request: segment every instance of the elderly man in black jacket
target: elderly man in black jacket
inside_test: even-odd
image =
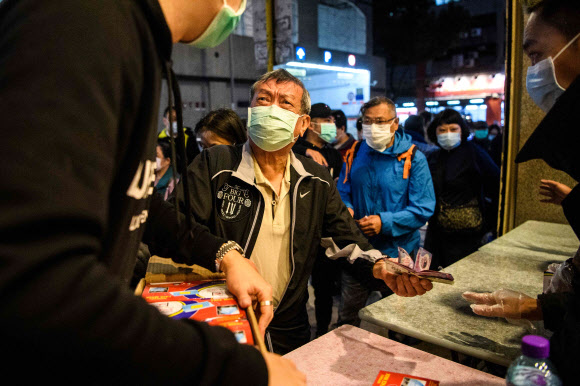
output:
[[[309,125],[310,98],[301,81],[284,70],[276,70],[261,77],[252,87],[248,123],[248,142],[238,146],[216,146],[203,152],[188,168],[191,185],[192,213],[197,221],[209,227],[216,235],[234,240],[242,247],[246,256],[255,263],[259,272],[273,287],[274,318],[268,329],[275,353],[286,353],[308,342],[311,336],[306,309],[308,283],[319,245],[325,247],[327,256],[334,259],[343,257],[352,262],[361,279],[372,287],[386,284],[397,294],[404,296],[420,295],[433,288],[429,281],[403,275],[397,276],[388,273],[380,251],[374,249],[360,232],[340,197],[333,180],[326,168],[308,158],[294,154],[291,150],[297,138],[303,134]]]

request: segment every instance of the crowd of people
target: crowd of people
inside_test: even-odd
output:
[[[90,373],[92,383],[162,383],[170,377],[172,383],[227,384],[305,384],[305,377],[284,355],[312,339],[306,308],[309,282],[314,288],[318,336],[329,331],[333,296],[341,294],[338,323],[358,325],[357,313],[368,301],[371,292],[406,297],[421,296],[434,289],[431,281],[389,272],[384,261],[398,257],[400,247],[412,255],[422,246],[433,254],[432,268],[444,268],[468,255],[495,236],[503,128],[483,122],[468,123],[456,110],[446,109],[434,115],[424,111],[401,122],[392,100],[378,96],[365,103],[356,119],[356,136],[348,132],[348,118],[322,101],[313,104],[303,82],[282,68],[266,73],[252,85],[246,126],[233,109],[214,109],[191,128],[183,123],[179,86],[171,67],[171,43],[184,42],[199,48],[215,47],[230,34],[246,7],[246,0],[174,1],[116,2],[45,2],[4,0],[1,4],[0,62],[3,70],[2,107],[11,129],[5,133],[0,230],[0,289],[2,342],[13,350],[5,365],[17,370],[30,352],[36,357],[34,378],[74,382]],[[547,115],[519,154],[516,163],[538,158],[580,180],[575,115],[580,85],[580,12],[574,0],[546,0],[530,5],[524,48],[533,65],[528,73],[528,91]],[[228,287],[243,308],[256,307],[260,329],[270,349],[268,354],[238,343],[230,331],[203,323],[168,319],[132,293],[138,258],[144,250],[187,264],[196,264],[225,274]],[[565,381],[579,375],[573,361],[580,347],[578,289],[580,253],[565,263],[574,274],[569,291],[538,295],[538,300],[504,289],[488,294],[464,293],[479,315],[543,320],[553,334],[553,358]],[[580,187],[570,188],[548,179],[541,184],[546,201],[561,205],[576,234],[580,235]],[[155,129],[162,79],[166,82],[169,96],[161,131]],[[35,114],[13,114],[24,107]],[[26,152],[14,145],[26,142]],[[42,52],[42,65],[35,58]]]

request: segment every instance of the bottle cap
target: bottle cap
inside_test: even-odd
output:
[[[522,354],[526,356],[539,359],[548,358],[549,356],[549,340],[541,336],[533,335],[527,335],[522,338]]]

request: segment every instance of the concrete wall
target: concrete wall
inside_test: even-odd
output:
[[[532,160],[517,166],[515,227],[528,220],[534,220],[561,223],[566,223],[561,206],[539,202],[540,197],[539,192],[540,179],[550,179],[564,183],[571,187],[575,185],[574,180],[565,173],[550,168],[544,161],[538,160]],[[530,64],[530,60],[524,55],[521,85],[523,87],[522,98],[522,105],[520,127],[514,129],[519,131],[519,149],[521,149],[536,127],[545,115],[533,102],[525,90],[525,80],[527,68]]]

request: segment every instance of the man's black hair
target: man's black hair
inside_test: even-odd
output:
[[[524,8],[527,13],[536,13],[540,19],[558,30],[570,40],[580,32],[580,0],[523,0]]]
[[[333,110],[332,113],[331,113],[335,120],[336,127],[339,128],[344,128],[345,131],[347,128],[347,119],[343,111],[341,110]]]

